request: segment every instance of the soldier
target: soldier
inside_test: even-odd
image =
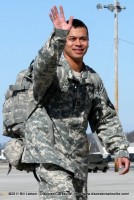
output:
[[[22,160],[28,163],[41,163],[37,170],[40,178],[39,190],[41,199],[62,200],[66,199],[69,200],[87,200],[87,186],[88,164],[89,145],[86,130],[89,123],[93,132],[97,132],[98,136],[105,146],[108,152],[112,154],[118,159],[119,167],[124,167],[120,174],[126,174],[129,170],[129,155],[127,151],[128,143],[115,110],[107,95],[101,79],[97,73],[83,62],[83,58],[87,51],[89,43],[89,39],[88,30],[85,24],[81,21],[72,17],[66,22],[63,9],[61,5],[59,13],[56,5],[51,10],[50,17],[54,27],[54,31],[47,42],[39,51],[34,62],[34,86],[33,84],[34,97],[37,102],[41,102],[41,106],[36,110],[27,122],[25,130],[26,145]]]

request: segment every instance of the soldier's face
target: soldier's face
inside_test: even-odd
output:
[[[66,59],[68,58],[73,60],[75,61],[79,61],[83,60],[83,57],[87,51],[89,41],[86,28],[82,27],[75,28],[73,27],[71,28],[66,40],[66,44],[64,50],[64,55]]]

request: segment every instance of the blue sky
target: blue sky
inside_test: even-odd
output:
[[[98,72],[102,79],[112,102],[114,103],[114,14],[106,9],[99,11],[95,8],[98,3],[106,5],[115,3],[113,0],[74,0],[70,1],[64,0],[25,0],[21,1],[17,0],[0,0],[0,25],[1,29],[0,34],[0,67],[1,71],[0,76],[0,83],[1,87],[0,94],[0,142],[5,142],[8,138],[2,136],[2,108],[4,101],[4,94],[10,84],[14,84],[18,72],[26,68],[34,57],[36,56],[39,50],[52,32],[53,26],[49,18],[49,14],[50,10],[53,5],[57,6],[61,5],[64,7],[66,19],[67,19],[72,15],[76,18],[80,19],[85,22],[89,29],[90,39],[90,46],[84,61],[91,67]],[[125,132],[134,131],[134,94],[133,96],[134,88],[133,78],[134,70],[134,28],[134,16],[133,12],[134,6],[134,1],[130,0],[121,0],[120,2],[121,6],[125,6],[127,10],[123,10],[119,14],[119,30],[118,28],[119,43],[119,117]]]

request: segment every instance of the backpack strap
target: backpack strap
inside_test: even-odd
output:
[[[11,172],[12,168],[12,166],[9,162],[9,165],[7,175]]]
[[[33,172],[35,179],[39,182],[41,182],[38,176],[37,177],[36,169],[34,169]]]
[[[22,86],[16,85],[10,85],[9,88],[10,90],[15,91],[24,90],[28,90],[29,88],[29,86],[27,85]]]
[[[35,178],[39,183],[40,181],[40,180],[36,172],[36,169],[35,169],[31,172],[33,172]],[[12,166],[9,162],[7,175],[11,172],[12,168]]]

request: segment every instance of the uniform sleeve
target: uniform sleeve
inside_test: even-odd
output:
[[[92,131],[97,133],[100,140],[101,140],[105,147],[108,152],[116,157],[129,157],[129,154],[127,150],[129,144],[124,133],[123,132],[121,124],[117,115],[114,107],[110,101],[107,94],[102,82],[100,78],[99,79],[97,86],[94,91],[94,97],[93,104],[89,117],[89,121]]]
[[[35,59],[34,65],[34,69],[33,88],[34,96],[36,101],[40,101],[43,97],[52,82],[56,72],[56,68],[65,45],[66,39],[68,32],[63,30],[55,29],[55,30],[49,39],[43,47],[39,50],[38,54]]]

